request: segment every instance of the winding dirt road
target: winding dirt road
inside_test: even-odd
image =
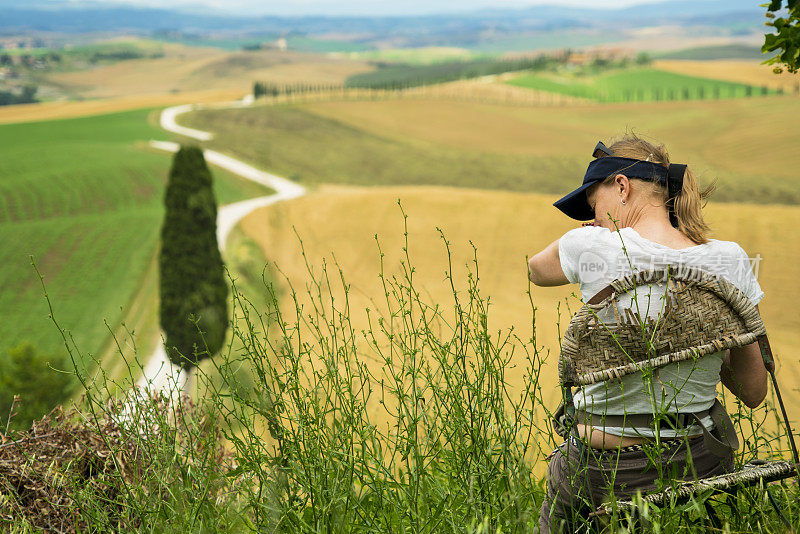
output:
[[[207,162],[249,180],[269,187],[275,190],[274,194],[225,205],[219,208],[217,220],[217,238],[221,251],[224,252],[228,235],[238,222],[256,209],[282,201],[300,197],[306,193],[306,188],[287,179],[262,171],[234,158],[212,150],[205,150],[204,155]],[[144,365],[142,377],[137,381],[137,387],[155,390],[181,389],[186,376],[180,374],[180,368],[172,365],[167,357],[162,336],[157,348]],[[177,124],[176,119],[179,115],[203,107],[199,105],[184,105],[167,108],[161,112],[160,125],[167,131],[202,141],[213,139],[213,133],[184,127]],[[149,144],[155,148],[169,152],[177,152],[180,147],[178,143],[152,140]],[[244,100],[228,104],[224,107],[244,107],[253,102],[251,97]]]

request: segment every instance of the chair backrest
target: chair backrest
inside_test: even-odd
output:
[[[655,368],[674,362],[697,358],[715,352],[760,341],[766,365],[772,364],[769,350],[765,328],[757,309],[740,290],[723,278],[695,268],[672,268],[640,272],[615,280],[581,307],[571,321],[563,339],[559,364],[559,374],[562,385],[568,387],[591,384],[619,377],[649,368]],[[630,305],[621,310],[619,298],[629,298],[645,288],[663,287],[657,316],[640,317],[631,311]]]

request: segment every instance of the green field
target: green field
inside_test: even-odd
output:
[[[548,73],[524,74],[506,82],[511,85],[583,98],[601,102],[658,101],[733,98],[770,94],[775,91],[739,83],[701,78],[673,73],[650,68],[632,68],[623,70],[611,71],[593,76],[565,73]]]
[[[97,354],[110,339],[103,319],[114,327],[125,317],[129,303],[138,290],[146,268],[155,253],[162,214],[162,195],[170,163],[170,156],[147,148],[146,141],[168,136],[148,122],[151,109],[76,119],[0,126],[0,264],[0,278],[4,289],[0,295],[0,355],[8,348],[28,340],[44,351],[57,351],[64,345],[48,317],[46,303],[29,257],[34,256],[62,325],[71,331],[80,350]],[[220,204],[264,194],[266,189],[216,169],[215,194]]]
[[[384,65],[373,71],[358,73],[347,78],[345,85],[349,87],[359,87],[385,89],[394,89],[433,84],[456,80],[473,78],[515,71],[530,70],[539,71],[551,65],[555,61],[544,56],[527,57],[514,59],[505,59],[486,56],[465,61],[457,60],[415,65],[399,64]]]

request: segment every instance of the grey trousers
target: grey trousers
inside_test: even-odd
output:
[[[661,480],[690,480],[723,474],[733,469],[733,452],[727,457],[721,458],[711,453],[706,447],[702,435],[686,441],[677,440],[665,442],[658,451],[652,446],[606,450],[592,449],[577,438],[571,437],[555,450],[548,467],[547,492],[541,508],[539,523],[541,533],[560,532],[577,532],[586,522],[588,514],[610,497],[631,498],[637,491],[648,492],[656,489]]]

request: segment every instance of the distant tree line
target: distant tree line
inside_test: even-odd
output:
[[[164,52],[159,50],[150,52],[134,47],[105,47],[98,49],[94,47],[79,48],[65,52],[60,52],[55,50],[39,53],[12,54],[0,51],[0,67],[17,67],[38,68],[42,69],[62,64],[65,59],[77,59],[93,64],[101,62],[113,62],[144,58],[159,58],[164,56]]]
[[[33,67],[37,65],[61,63],[62,59],[62,55],[54,50],[45,54],[33,55],[35,54],[23,54],[16,56],[6,53],[0,53],[0,66],[12,66],[18,63],[23,66],[29,67]],[[18,59],[15,61],[15,56]]]
[[[103,61],[121,61],[145,58],[157,58],[164,57],[164,53],[160,51],[145,53],[144,51],[134,48],[121,48],[123,49],[102,50],[91,53],[87,58],[90,63],[95,63]]]
[[[375,89],[401,89],[429,84],[433,84],[523,70],[542,70],[556,63],[564,63],[569,54],[551,55],[542,55],[512,59],[485,59],[445,62],[428,65],[418,65],[377,63],[378,70],[350,76],[345,82],[345,87],[353,87]]]
[[[35,97],[38,88],[33,85],[28,85],[22,88],[22,92],[18,94],[11,91],[0,91],[0,106],[19,104],[35,103],[39,101]]]
[[[311,84],[307,83],[281,84],[265,82],[255,82],[253,86],[253,94],[256,99],[265,96],[318,93],[340,90],[344,87],[342,84]]]
[[[702,100],[764,96],[785,93],[785,89],[781,87],[774,89],[764,86],[756,86],[740,84],[715,84],[706,86],[664,87],[644,87],[601,91],[590,89],[583,90],[579,89],[564,93],[552,92],[556,95],[563,94],[570,97],[584,98],[607,103],[694,100]],[[315,95],[330,94],[349,89],[343,85],[305,84],[278,84],[262,82],[255,82],[253,88],[255,98],[299,95]],[[482,96],[479,92],[474,95],[478,100],[491,100],[492,96]],[[387,91],[387,87],[373,87],[366,90]],[[792,90],[796,94],[800,94],[800,81]],[[549,99],[536,97],[532,100],[546,101]]]
[[[145,57],[144,53],[135,49],[124,49],[120,50],[98,51],[91,54],[87,60],[92,63],[103,61],[120,61],[133,59],[137,59]]]
[[[45,68],[62,63],[62,55],[57,52],[47,52],[49,53],[36,55],[32,54],[23,54],[15,56],[7,53],[0,53],[0,67],[8,67],[12,68],[16,67],[31,68]]]
[[[277,84],[273,84],[264,82],[255,82],[253,88],[253,94],[255,98],[259,98],[265,96],[276,96],[281,93],[281,86]]]
[[[711,86],[700,85],[691,87],[671,88],[642,88],[620,89],[615,91],[594,93],[588,92],[584,95],[572,95],[588,98],[602,102],[628,102],[661,101],[696,100],[765,96],[775,94],[784,94],[784,88],[771,89],[765,86],[740,85],[732,84],[715,84]]]

